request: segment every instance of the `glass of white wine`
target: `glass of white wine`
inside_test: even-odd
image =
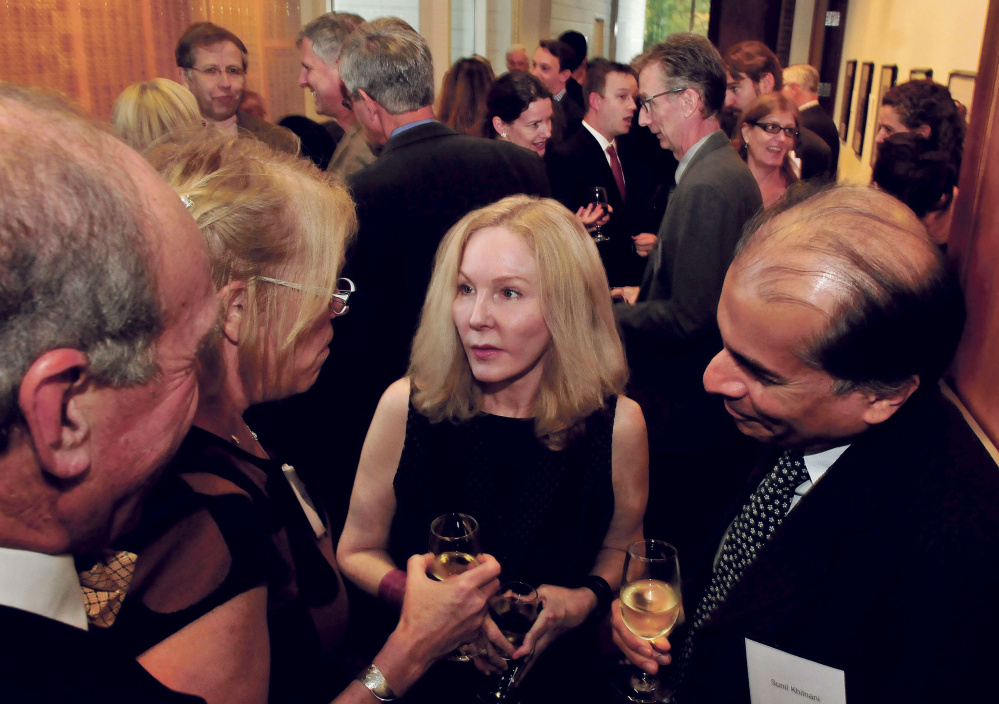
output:
[[[647,539],[629,544],[624,565],[620,600],[623,622],[635,635],[649,641],[668,635],[676,623],[682,605],[680,574],[676,548],[664,541]],[[664,698],[658,679],[638,668],[633,668],[628,683],[630,690],[624,693],[632,702],[663,702]]]
[[[522,646],[526,635],[538,617],[541,601],[536,589],[523,582],[513,581],[504,583],[499,590],[489,601],[489,612],[492,619],[503,635],[515,650]],[[509,702],[513,700],[512,694],[517,675],[530,655],[514,660],[497,650],[497,655],[507,662],[507,669],[486,693],[479,696],[481,702]]]
[[[438,517],[431,523],[429,543],[429,551],[436,556],[428,574],[432,578],[440,581],[459,574],[478,565],[477,555],[481,553],[478,522],[471,515],[460,513],[448,513]],[[468,662],[485,650],[484,636],[480,632],[477,638],[460,646],[448,656],[449,660]]]

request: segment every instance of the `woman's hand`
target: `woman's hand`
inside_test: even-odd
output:
[[[526,674],[534,660],[556,639],[562,634],[582,624],[597,605],[596,595],[588,588],[571,589],[550,585],[541,585],[536,589],[543,605],[536,621],[525,637],[523,644],[513,652],[512,657],[518,659],[532,654],[520,676]]]
[[[661,637],[650,642],[635,635],[624,623],[621,612],[620,599],[614,601],[611,607],[611,620],[613,641],[632,663],[650,674],[655,675],[660,666],[669,665],[672,660],[670,653],[671,645],[666,637]]]
[[[481,630],[484,636],[485,652],[474,658],[473,662],[476,668],[487,675],[501,674],[508,669],[508,660],[512,660],[515,650],[488,613],[482,623]]]
[[[576,215],[582,222],[588,231],[592,231],[595,227],[606,225],[609,221],[613,209],[608,205],[594,204],[592,203],[584,207],[581,207],[576,211]]]

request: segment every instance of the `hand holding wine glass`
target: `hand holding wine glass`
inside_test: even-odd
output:
[[[504,662],[505,671],[501,671],[498,678],[493,679],[489,688],[479,699],[486,701],[504,701],[508,699],[516,682],[518,675],[531,653],[515,658],[514,654],[523,646],[525,637],[537,619],[541,603],[540,597],[534,588],[524,582],[509,582],[503,584],[500,589],[489,601],[489,612],[491,623],[487,620],[484,628],[491,641],[494,656]]]
[[[431,524],[429,544],[429,550],[436,556],[427,575],[440,581],[461,574],[478,565],[477,557],[481,552],[478,523],[472,516],[461,513],[449,513],[437,517]],[[480,631],[477,637],[456,649],[448,658],[457,661],[469,661],[483,651],[485,645]]]
[[[681,611],[680,576],[676,550],[672,545],[659,540],[643,540],[631,544],[628,549],[624,565],[619,611],[623,623],[636,636],[649,642],[668,635],[673,628]],[[663,702],[658,679],[642,670],[635,670],[628,678],[628,687],[621,687],[622,692],[633,702]],[[615,633],[615,641],[619,640],[619,634]]]
[[[595,186],[588,189],[589,197],[592,205],[599,205],[603,208],[604,212],[609,212],[609,202],[606,187]],[[603,234],[601,225],[598,224],[593,233],[594,241],[598,243],[610,240],[610,238]]]

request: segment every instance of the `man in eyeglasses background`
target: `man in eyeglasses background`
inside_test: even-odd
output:
[[[674,542],[682,555],[696,554],[712,524],[742,480],[739,470],[749,465],[742,452],[752,452],[733,430],[722,405],[707,395],[699,381],[710,359],[723,348],[715,317],[724,277],[745,222],[762,206],[760,191],[752,174],[730,144],[717,119],[725,98],[726,75],[720,54],[705,38],[688,33],[677,33],[651,49],[634,63],[639,73],[639,119],[679,161],[672,193],[658,231],[658,240],[648,260],[641,286],[611,289],[616,299],[615,315],[624,334],[632,376],[629,394],[641,404],[648,423],[650,450],[650,509],[646,519],[646,534]]]
[[[189,89],[195,97],[204,120],[231,132],[234,137],[251,135],[277,150],[297,155],[299,151],[298,139],[288,130],[270,123],[239,109],[245,88],[248,62],[246,46],[233,32],[208,22],[199,22],[189,26],[179,40],[175,52],[178,69],[178,81]]]

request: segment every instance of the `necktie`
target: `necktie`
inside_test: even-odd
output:
[[[619,193],[621,197],[622,201],[626,201],[626,196],[625,185],[622,167],[615,148],[612,143],[607,147],[606,151],[610,158],[610,164],[613,176]]]
[[[707,623],[714,612],[725,600],[729,592],[764,548],[789,511],[796,487],[809,479],[801,452],[788,450],[780,456],[773,470],[765,477],[744,506],[732,525],[712,574],[711,581],[696,610],[681,651],[682,672],[686,670],[696,632]]]
[[[132,552],[107,550],[101,561],[99,561],[89,570],[79,573],[84,602],[88,619],[93,626],[106,628],[112,625],[121,607],[134,572],[137,556]]]

